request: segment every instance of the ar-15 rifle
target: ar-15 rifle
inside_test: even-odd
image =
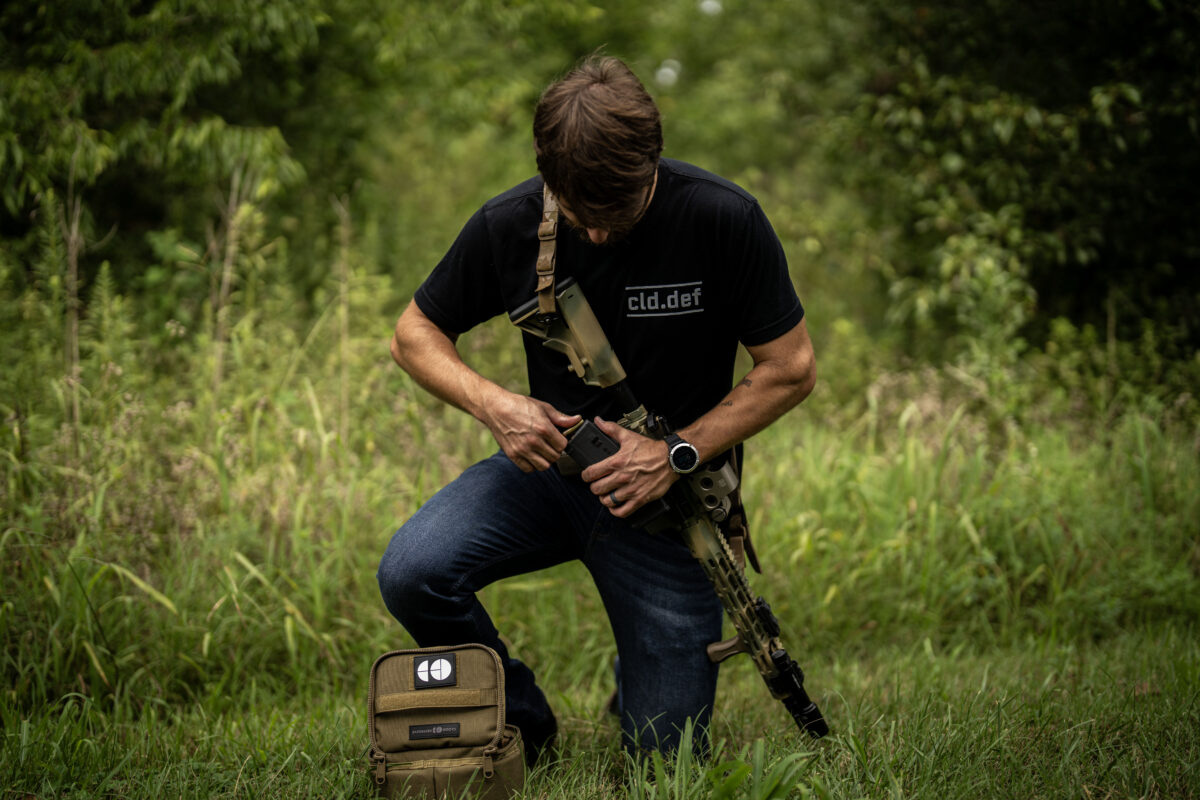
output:
[[[732,639],[708,645],[708,658],[717,663],[741,651],[750,655],[773,697],[782,702],[801,730],[818,739],[828,733],[828,727],[818,707],[805,692],[803,672],[781,644],[779,622],[762,596],[754,598],[743,570],[738,565],[718,522],[724,521],[730,512],[731,498],[739,483],[737,472],[729,462],[718,465],[708,465],[675,484],[663,499],[640,509],[630,521],[653,532],[677,528],[716,591],[738,634]],[[509,315],[515,326],[543,340],[543,345],[567,356],[570,370],[588,384],[610,390],[623,414],[618,424],[640,434],[661,439],[670,431],[665,421],[638,403],[627,383],[626,374],[577,283],[571,278],[556,285],[557,311],[549,314],[540,312],[536,298]],[[617,452],[619,445],[586,419],[567,431],[567,455],[582,469]]]

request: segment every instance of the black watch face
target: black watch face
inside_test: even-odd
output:
[[[671,454],[672,465],[676,471],[684,473],[689,472],[697,466],[698,459],[698,455],[693,446],[684,444],[678,445],[672,449]]]

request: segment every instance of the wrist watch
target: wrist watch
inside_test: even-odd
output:
[[[679,474],[688,474],[694,471],[699,465],[700,460],[697,448],[674,433],[666,435],[665,440],[668,446],[668,462],[672,470]]]

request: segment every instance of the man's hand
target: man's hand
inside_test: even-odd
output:
[[[665,495],[678,476],[670,467],[667,460],[667,446],[664,441],[652,439],[633,432],[617,424],[597,417],[594,421],[601,430],[619,444],[620,450],[610,457],[590,466],[580,475],[614,516],[625,518],[642,506]]]
[[[581,416],[564,414],[546,402],[503,390],[490,399],[481,418],[491,431],[498,444],[512,462],[525,472],[546,470],[557,461],[568,442],[559,429],[568,427],[580,421]]]
[[[505,454],[523,471],[545,470],[558,459],[566,445],[566,440],[558,428],[571,426],[581,419],[579,415],[566,415],[544,402],[511,392],[480,375],[464,363],[455,346],[456,336],[437,327],[420,309],[415,302],[411,302],[397,322],[391,346],[393,359],[422,386],[441,399],[469,413],[486,424]]]

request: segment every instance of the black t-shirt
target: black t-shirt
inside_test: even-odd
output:
[[[644,216],[621,243],[598,246],[586,242],[560,218],[557,246],[556,279],[576,278],[628,376],[628,384],[639,401],[677,427],[685,426],[718,404],[731,387],[738,341],[751,346],[771,341],[797,325],[805,314],[789,277],[785,255],[775,233],[754,198],[735,184],[691,165],[662,158],[654,197]],[[499,314],[511,312],[535,297],[536,234],[542,211],[542,180],[537,176],[488,201],[466,224],[454,244],[414,296],[419,309],[435,324],[449,333],[461,333]],[[568,372],[566,356],[545,348],[536,337],[523,333],[531,394],[566,412],[615,419],[608,395]]]

